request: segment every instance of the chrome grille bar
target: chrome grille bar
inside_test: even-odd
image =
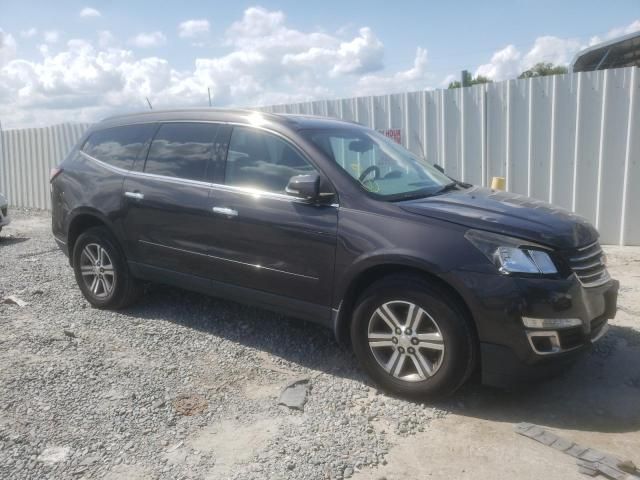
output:
[[[597,241],[593,243],[576,249],[574,254],[569,254],[568,259],[570,266],[584,287],[593,287],[601,285],[607,282],[610,278],[603,261],[602,262],[603,252]]]

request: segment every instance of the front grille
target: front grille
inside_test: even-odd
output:
[[[607,282],[610,278],[605,266],[603,252],[598,242],[595,242],[587,246],[576,249],[569,254],[568,261],[570,267],[585,287],[593,287],[601,285]]]

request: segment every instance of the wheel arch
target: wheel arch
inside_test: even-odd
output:
[[[352,319],[351,315],[359,297],[370,285],[387,276],[400,274],[413,275],[419,276],[438,286],[458,301],[458,305],[462,308],[471,320],[471,326],[477,338],[477,331],[476,322],[468,303],[455,287],[432,270],[422,265],[397,260],[371,265],[362,269],[352,277],[346,286],[337,310],[333,309],[333,319],[334,333],[338,342],[344,345],[350,345],[350,324]]]
[[[106,217],[97,210],[89,209],[83,209],[76,212],[71,216],[67,230],[67,243],[69,251],[69,262],[73,267],[73,251],[77,238],[85,231],[90,228],[97,227],[106,227],[115,237],[115,232],[113,226],[107,217]]]

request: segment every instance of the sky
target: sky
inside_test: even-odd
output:
[[[529,0],[456,2],[351,0],[234,2],[226,1],[97,0],[91,1],[59,0],[0,0],[0,122],[3,129],[49,125],[68,121],[93,122],[110,115],[147,109],[146,96],[156,109],[208,105],[208,88],[215,106],[255,106],[439,88],[444,88],[465,69],[498,81],[513,78],[539,61],[568,65],[578,50],[616,36],[640,30],[640,0],[590,1]]]

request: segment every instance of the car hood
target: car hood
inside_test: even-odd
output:
[[[586,219],[554,205],[517,194],[501,192],[479,187],[472,187],[467,189],[449,192],[427,198],[399,203],[402,209],[415,214],[444,220],[479,229],[521,238],[544,245],[562,249],[584,246],[597,240],[598,232]]]

